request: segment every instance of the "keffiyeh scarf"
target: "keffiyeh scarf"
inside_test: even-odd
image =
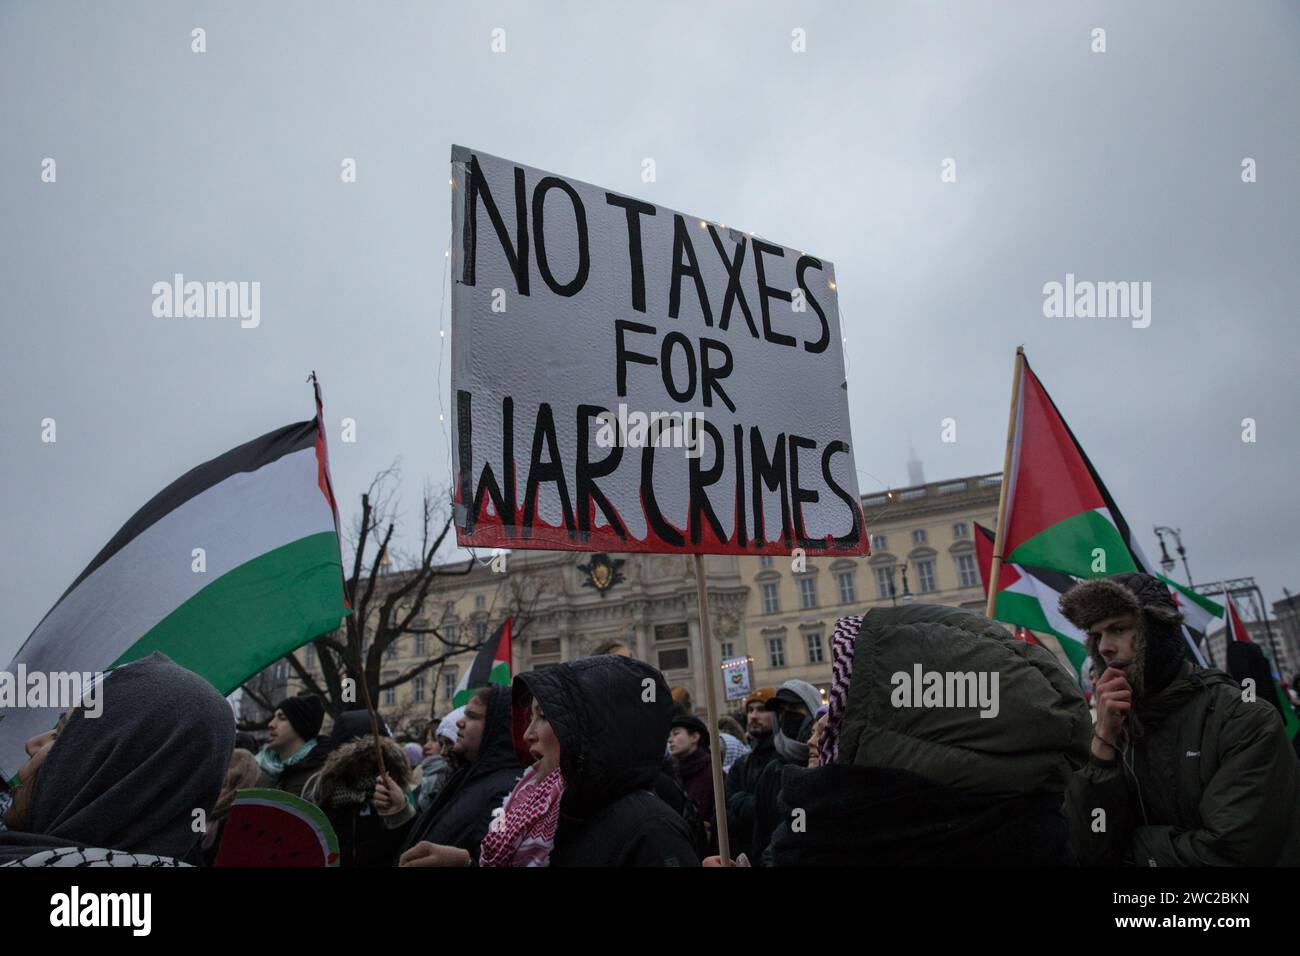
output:
[[[851,681],[855,643],[864,620],[863,616],[849,616],[837,620],[831,644],[832,652],[832,685],[828,695],[828,713],[818,745],[822,765],[837,762],[840,728],[847,705],[847,696]]]
[[[544,867],[548,865],[558,826],[561,801],[566,785],[558,767],[542,779],[538,779],[535,767],[530,765],[507,798],[481,844],[480,865],[488,867]]]

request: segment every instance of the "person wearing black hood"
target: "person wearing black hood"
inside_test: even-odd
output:
[[[256,756],[263,773],[259,786],[284,791],[300,797],[308,780],[323,768],[329,749],[325,739],[319,735],[325,714],[324,704],[318,695],[305,693],[281,700],[268,724],[268,742]]]
[[[175,866],[195,857],[201,832],[194,830],[196,808],[210,815],[220,793],[236,735],[228,702],[205,680],[158,652],[106,673],[100,691],[102,712],[91,717],[80,707],[70,708],[55,729],[28,741],[29,760],[18,771],[19,785],[0,832],[0,864],[22,866],[91,866],[106,865]]]
[[[459,735],[452,754],[462,762],[437,797],[408,830],[397,862],[402,861],[419,844],[425,843],[464,851],[468,859],[476,860],[496,810],[510,791],[523,768],[513,740],[511,720],[511,688],[495,685],[478,691],[467,703],[464,714],[458,722]],[[399,805],[396,812],[389,817],[390,826],[402,826],[413,813],[408,807]]]
[[[1165,583],[1143,573],[1128,573],[1079,583],[1060,599],[1061,613],[1088,635],[1087,644],[1097,678],[1094,694],[1098,709],[1089,763],[1073,777],[1066,805],[1076,852],[1082,864],[1155,866],[1300,865],[1300,770],[1278,714],[1265,695],[1248,695],[1222,671],[1196,666],[1187,658],[1180,613]]]
[[[514,720],[516,748],[533,760],[503,806],[501,816],[483,841],[481,863],[486,866],[695,866],[700,863],[685,823],[650,789],[660,772],[672,705],[669,689],[660,672],[645,663],[611,654],[554,665],[520,675],[514,679]],[[469,865],[468,855],[423,842],[408,854],[406,865]]]

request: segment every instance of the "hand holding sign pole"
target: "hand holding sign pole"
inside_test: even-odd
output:
[[[808,254],[597,187],[455,145],[452,149],[452,359],[454,510],[458,544],[467,547],[690,554],[694,556],[710,712],[716,707],[716,680],[702,554],[861,556],[868,552],[851,441],[838,300],[833,265]],[[725,808],[718,746],[712,747],[716,807]],[[717,820],[725,851],[725,813]]]

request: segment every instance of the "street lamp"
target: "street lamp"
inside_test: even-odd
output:
[[[912,603],[914,599],[909,590],[907,575],[907,563],[906,561],[901,564],[901,570],[903,585],[903,591],[902,598],[905,603]]]
[[[1153,529],[1159,540],[1161,551],[1161,557],[1160,564],[1166,574],[1170,574],[1174,569],[1176,562],[1168,553],[1165,543],[1164,534],[1168,534],[1172,536],[1175,542],[1175,549],[1182,561],[1187,578],[1188,586],[1192,587],[1193,583],[1186,556],[1186,551],[1181,540],[1181,530],[1158,525]]]

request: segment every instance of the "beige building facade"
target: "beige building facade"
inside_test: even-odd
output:
[[[711,616],[714,666],[726,659],[750,670],[751,686],[775,686],[790,678],[801,678],[824,690],[830,683],[830,640],[837,618],[908,600],[982,609],[984,600],[975,554],[975,521],[991,527],[995,521],[1001,476],[990,474],[918,485],[862,497],[873,554],[862,558],[709,555],[704,558]],[[687,688],[697,711],[706,710],[702,638],[692,557],[680,555],[609,554],[520,550],[506,553],[504,563],[486,558],[467,575],[447,578],[425,603],[423,624],[435,624],[450,640],[488,636],[509,613],[516,618],[512,673],[588,655],[615,641],[662,671],[670,686]],[[465,653],[381,695],[378,706],[396,725],[408,728],[451,709],[451,697],[473,654]],[[437,637],[417,634],[395,643],[384,659],[383,679],[390,680],[439,652]],[[724,703],[722,673],[719,669],[713,713],[739,710],[739,701]],[[304,652],[309,670],[316,670],[312,652]]]

